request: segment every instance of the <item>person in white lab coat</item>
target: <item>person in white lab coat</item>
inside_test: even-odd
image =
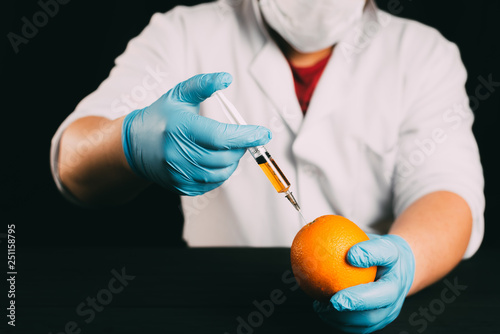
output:
[[[164,14],[155,14],[143,32],[131,41],[106,80],[77,106],[76,110],[62,123],[52,141],[51,168],[58,188],[70,201],[90,206],[125,204],[154,182],[181,195],[184,218],[184,237],[189,246],[289,246],[303,223],[289,202],[277,193],[251,157],[244,154],[247,147],[265,144],[291,183],[292,189],[308,220],[327,214],[338,214],[350,219],[371,235],[371,240],[352,247],[347,258],[355,266],[380,266],[377,282],[344,290],[334,295],[329,304],[314,303],[316,312],[331,326],[350,332],[369,332],[382,328],[397,317],[405,297],[441,279],[462,259],[471,257],[480,246],[483,234],[484,183],[477,145],[471,130],[473,118],[464,86],[466,73],[457,47],[431,28],[410,20],[398,18],[377,9],[373,1],[357,0],[226,0],[190,7],[179,6]],[[251,126],[230,125],[212,94],[221,88]]]

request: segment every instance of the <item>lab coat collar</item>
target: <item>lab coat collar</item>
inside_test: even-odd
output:
[[[368,1],[365,7],[363,17],[363,21],[367,22],[367,19],[374,21],[379,23],[380,17],[380,12],[374,0],[368,0]]]
[[[259,7],[258,0],[253,0],[253,9],[255,18],[259,29],[264,39],[264,44],[253,60],[250,65],[249,71],[255,81],[262,91],[272,103],[276,111],[294,134],[297,134],[302,123],[303,115],[295,93],[295,89],[293,76],[287,60],[278,46],[270,36],[264,24]]]
[[[262,91],[272,103],[274,108],[293,133],[297,134],[300,128],[303,119],[303,115],[295,93],[294,81],[291,70],[287,61],[279,48],[272,43],[267,43],[259,53],[250,66],[250,73]]]
[[[392,16],[389,14],[380,10],[375,4],[374,0],[369,0],[366,4],[362,18],[351,30],[337,45],[337,52],[341,52],[350,64],[358,56],[365,52],[376,37],[381,29],[387,26],[391,21]]]
[[[303,123],[303,115],[296,97],[293,77],[288,63],[285,57],[270,35],[263,21],[259,6],[258,0],[251,0],[254,19],[261,35],[263,44],[250,65],[249,71],[255,81],[262,91],[273,104],[274,107],[293,133],[297,135]],[[346,35],[335,47],[334,53],[343,53],[346,60],[347,65],[351,63],[355,56],[358,56],[369,44],[373,36],[367,40],[363,40],[364,44],[359,44],[359,35],[363,33],[370,25],[376,24],[380,26],[380,12],[376,6],[374,0],[369,0],[364,10],[363,16],[357,26],[353,27],[352,32]],[[333,55],[329,61],[327,68],[332,66],[330,63],[336,59],[339,61],[339,55]],[[339,70],[335,75],[339,76]]]

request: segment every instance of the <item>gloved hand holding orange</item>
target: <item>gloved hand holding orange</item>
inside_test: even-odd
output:
[[[316,300],[313,305],[320,318],[329,325],[348,333],[370,333],[386,326],[398,316],[406,296],[412,285],[415,271],[415,260],[411,248],[404,239],[396,235],[367,235],[355,224],[344,217],[333,215],[327,215],[318,218],[303,227],[296,235],[291,248],[291,264],[294,275],[299,285],[305,292]]]

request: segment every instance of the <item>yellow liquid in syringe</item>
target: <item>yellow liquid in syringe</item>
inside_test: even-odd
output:
[[[304,223],[307,223],[301,211],[300,207],[289,188],[290,188],[290,183],[280,169],[274,160],[264,147],[256,148],[250,148],[249,150],[252,155],[278,193],[284,193],[289,202],[290,202],[299,213]]]
[[[256,159],[259,165],[278,193],[282,193],[288,191],[290,187],[290,183],[277,165],[272,158],[268,157],[267,156],[268,160],[262,156],[261,156]]]

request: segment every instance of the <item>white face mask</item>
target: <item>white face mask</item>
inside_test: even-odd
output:
[[[319,51],[335,44],[348,32],[352,29],[354,25],[362,16],[365,0],[259,0],[260,9],[266,22],[286,41],[294,48],[298,51],[305,53]]]

